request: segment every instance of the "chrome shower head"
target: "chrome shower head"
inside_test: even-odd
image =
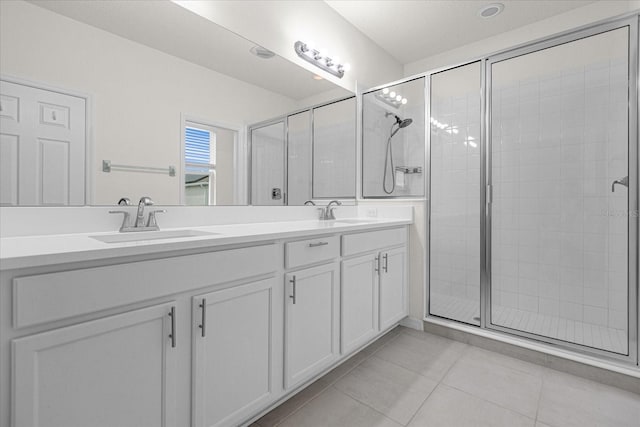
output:
[[[393,116],[394,117],[399,128],[404,128],[408,126],[412,123],[413,120],[409,118],[410,119],[402,119],[397,115],[393,113],[389,112],[385,112],[385,117]]]
[[[410,125],[410,123],[411,125],[413,120],[409,118],[407,119],[401,120],[400,121],[398,117],[398,122],[399,128],[404,128]]]

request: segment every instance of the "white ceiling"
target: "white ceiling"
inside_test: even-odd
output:
[[[329,91],[336,91],[337,86],[325,80],[312,80],[313,74],[306,70],[278,56],[265,60],[248,53],[255,44],[220,26],[169,1],[139,1],[121,0],[99,1],[57,0],[31,0],[32,3],[73,19],[221,73],[283,95],[295,100],[299,100]]]
[[[563,0],[459,0],[455,1],[431,0],[382,0],[372,1],[350,0],[325,0],[327,4],[402,64],[406,64],[529,24],[593,3],[595,1]],[[478,11],[482,6],[497,2],[505,5],[503,13],[487,20],[478,16]]]

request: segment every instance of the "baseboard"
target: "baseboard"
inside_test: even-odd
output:
[[[421,331],[424,331],[424,324],[423,320],[418,319],[410,317],[405,317],[398,323],[402,326],[413,329]]]

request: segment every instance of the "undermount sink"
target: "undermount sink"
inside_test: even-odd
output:
[[[196,237],[220,234],[188,229],[186,230],[151,231],[132,232],[113,234],[89,236],[94,239],[107,243],[119,243],[154,240],[179,238]]]

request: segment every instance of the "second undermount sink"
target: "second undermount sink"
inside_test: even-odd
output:
[[[188,229],[184,230],[152,231],[131,232],[112,234],[88,236],[94,239],[107,243],[119,243],[154,240],[180,238],[197,237],[220,234],[218,233],[214,233]]]

